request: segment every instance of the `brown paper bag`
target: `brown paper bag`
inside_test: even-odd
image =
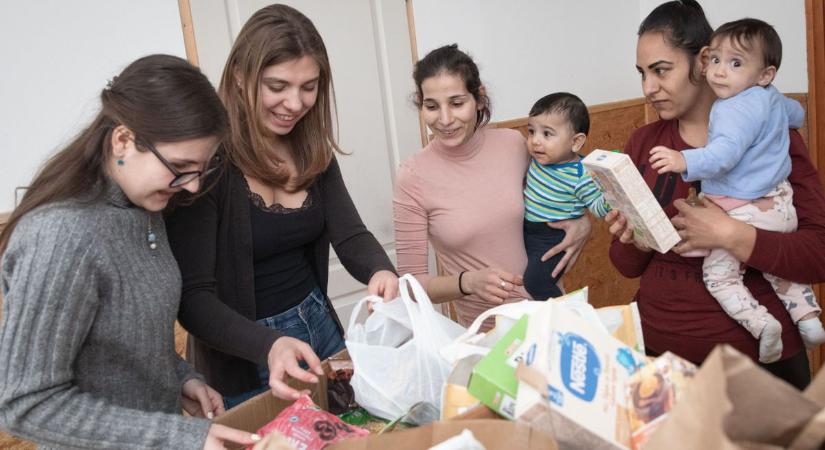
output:
[[[804,394],[756,365],[749,358],[727,345],[717,347],[706,360],[679,402],[643,448],[647,450],[710,449],[771,449],[788,448],[797,450],[818,448],[825,443],[825,371],[821,371]]]

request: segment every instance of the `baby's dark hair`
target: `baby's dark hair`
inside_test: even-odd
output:
[[[754,48],[754,44],[758,42],[763,56],[763,60],[765,67],[774,66],[777,70],[780,66],[782,55],[782,44],[779,35],[771,25],[759,19],[747,18],[726,23],[717,28],[711,36],[711,43],[716,39],[728,38],[738,46],[748,51]]]
[[[590,122],[587,107],[581,99],[575,95],[565,92],[558,92],[544,96],[535,103],[529,112],[529,116],[532,117],[544,114],[559,113],[564,115],[575,133],[582,133],[586,135],[589,133]]]

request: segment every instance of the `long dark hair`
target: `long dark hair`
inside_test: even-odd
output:
[[[489,122],[492,112],[489,98],[483,91],[478,66],[468,54],[458,49],[457,44],[451,44],[433,50],[415,64],[413,76],[416,87],[414,100],[418,108],[422,108],[423,95],[422,86],[423,80],[445,73],[456,75],[462,79],[467,90],[481,107],[477,112],[476,130]]]
[[[181,58],[167,55],[151,55],[136,60],[110,81],[100,94],[101,110],[88,126],[69,144],[46,161],[35,176],[21,202],[14,210],[0,236],[0,254],[5,250],[12,232],[21,217],[41,205],[77,197],[103,184],[106,164],[109,160],[111,151],[111,136],[113,129],[122,124],[131,130],[144,141],[151,143],[175,142],[211,136],[222,138],[228,126],[225,110],[212,85],[200,71]],[[102,190],[91,198],[100,198]]]
[[[227,109],[231,124],[230,137],[225,145],[228,159],[243,172],[271,185],[284,186],[290,181],[290,174],[283,167],[271,167],[272,157],[266,137],[272,134],[259,119],[260,103],[260,79],[262,71],[269,66],[309,56],[319,66],[318,94],[316,103],[285,137],[298,174],[290,185],[295,190],[301,190],[310,185],[316,177],[327,169],[335,151],[343,154],[334,137],[332,112],[335,102],[330,66],[325,44],[311,20],[293,8],[279,3],[259,9],[243,26],[233,46],[224,69],[218,90]]]
[[[664,3],[655,8],[641,23],[638,30],[638,36],[651,32],[661,32],[668,43],[673,47],[681,50],[692,56],[696,56],[705,46],[709,45],[713,31],[700,4],[694,0],[678,0]],[[699,84],[702,80],[695,77],[695,58],[689,58],[690,62],[689,78],[692,83]]]

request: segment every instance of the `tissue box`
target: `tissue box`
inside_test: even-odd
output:
[[[613,209],[620,211],[634,228],[636,241],[664,254],[680,241],[680,237],[628,155],[604,150],[594,150],[583,159],[582,163],[593,179],[600,187],[606,199]]]

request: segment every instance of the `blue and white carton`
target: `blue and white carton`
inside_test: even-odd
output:
[[[519,385],[516,406],[516,418],[552,434],[563,448],[610,449],[630,449],[631,436],[625,387],[631,375],[647,362],[645,357],[609,334],[601,324],[558,301],[549,301],[542,308],[530,316],[525,341],[527,352],[523,363],[518,370]]]

